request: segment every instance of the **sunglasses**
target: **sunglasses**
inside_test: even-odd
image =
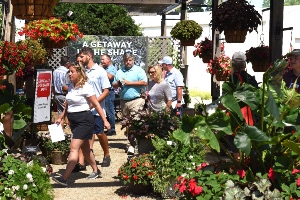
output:
[[[149,71],[148,74],[151,74],[149,75],[154,74],[155,74],[156,71]]]

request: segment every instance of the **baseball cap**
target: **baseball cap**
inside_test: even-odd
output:
[[[300,55],[300,49],[294,49],[293,51],[288,54],[292,55]]]
[[[246,55],[242,52],[235,52],[232,57],[232,61],[238,61],[243,62],[241,61],[246,61]]]
[[[173,64],[172,59],[170,56],[167,56],[163,57],[164,58],[160,61],[157,62],[160,64]]]

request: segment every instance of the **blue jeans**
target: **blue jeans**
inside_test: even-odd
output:
[[[113,89],[112,91],[110,91],[108,96],[105,99],[105,103],[106,109],[105,107],[108,122],[110,123],[111,127],[110,131],[113,132],[115,132],[115,112],[114,107],[115,93]]]

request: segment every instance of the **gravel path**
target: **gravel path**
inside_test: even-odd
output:
[[[110,147],[111,163],[110,167],[101,168],[100,164],[103,158],[103,152],[101,148],[98,140],[95,141],[94,148],[94,152],[98,165],[102,172],[102,178],[98,178],[94,180],[88,180],[86,177],[92,172],[92,168],[89,166],[87,166],[87,170],[82,172],[72,173],[68,181],[68,187],[64,187],[58,184],[51,180],[54,190],[55,200],[104,200],[108,199],[110,200],[125,199],[129,200],[134,199],[146,200],[151,199],[161,199],[159,195],[152,194],[144,195],[146,196],[135,195],[130,192],[117,177],[117,173],[118,169],[127,159],[127,155],[124,150],[126,149],[127,140],[120,128],[122,127],[119,122],[116,127],[117,135],[113,136],[108,136],[109,143]],[[66,165],[52,165],[54,174],[57,173],[63,173]]]

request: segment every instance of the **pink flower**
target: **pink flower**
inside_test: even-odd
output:
[[[292,174],[296,174],[296,173],[300,172],[300,170],[296,169],[293,169]]]
[[[180,185],[179,190],[181,193],[184,193],[185,189],[186,191],[186,186],[184,185]]]
[[[237,173],[240,177],[241,178],[243,179],[244,178],[246,174],[245,170],[238,170]]]
[[[300,187],[300,178],[298,178],[296,182],[298,187],[299,185]]]
[[[269,179],[272,181],[274,181],[275,177],[275,173],[272,168],[270,168],[268,174]]]

